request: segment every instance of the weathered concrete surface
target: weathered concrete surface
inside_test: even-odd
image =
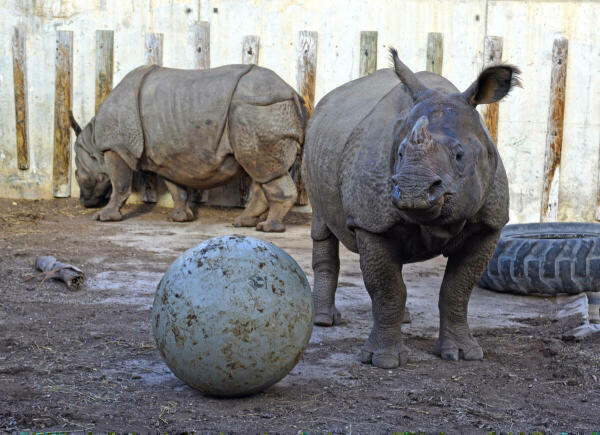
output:
[[[341,9],[336,3],[317,0],[151,0],[144,2],[130,2],[95,0],[0,0],[0,51],[10,53],[13,27],[21,23],[25,28],[29,95],[29,135],[31,169],[25,172],[17,169],[15,119],[11,55],[0,57],[0,197],[21,198],[51,198],[52,118],[54,77],[55,30],[74,30],[73,110],[79,119],[91,119],[95,105],[95,30],[114,29],[114,85],[132,68],[144,63],[144,35],[149,32],[164,33],[164,66],[190,69],[194,64],[194,34],[199,20],[209,21],[211,28],[211,66],[239,63],[243,36],[252,34],[261,37],[259,65],[272,69],[290,84],[295,84],[298,31],[303,30],[317,31],[319,40],[317,57],[316,102],[327,92],[359,75],[360,31],[378,30],[378,68],[388,67],[387,46],[396,45],[404,62],[414,70],[425,69],[427,32],[442,32],[444,37],[444,57],[443,74],[460,88],[466,87],[483,65],[482,53],[486,34],[504,38],[504,59],[522,67],[525,87],[500,105],[499,146],[511,183],[511,223],[538,221],[541,196],[552,44],[556,36],[566,36],[569,41],[564,140],[561,169],[559,219],[592,220],[596,199],[600,134],[600,68],[600,33],[596,30],[600,17],[599,1],[551,0],[410,0],[346,1]],[[78,186],[72,182],[72,196],[78,196]]]

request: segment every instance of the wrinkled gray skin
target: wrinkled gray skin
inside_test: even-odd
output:
[[[339,267],[339,242],[360,255],[360,264],[366,288],[371,296],[374,325],[361,354],[361,361],[382,368],[394,368],[407,361],[407,352],[401,338],[401,326],[405,311],[406,287],[402,278],[402,266],[407,263],[421,261],[443,254],[448,260],[439,298],[440,322],[439,338],[435,350],[444,359],[482,359],[483,351],[471,334],[467,322],[467,306],[472,289],[491,258],[502,228],[507,221],[509,200],[506,174],[494,144],[475,106],[500,101],[518,81],[518,69],[508,64],[487,68],[465,92],[461,93],[444,77],[428,72],[412,73],[398,58],[395,50],[391,50],[395,68],[380,71],[337,88],[322,99],[316,108],[307,128],[303,171],[313,211],[312,223],[315,325],[330,326],[340,321],[340,315],[334,303]]]
[[[237,226],[254,226],[261,231],[284,231],[283,219],[296,201],[297,189],[288,172],[303,144],[306,113],[302,100],[295,91],[272,71],[253,65],[230,65],[208,70],[181,70],[149,66],[140,67],[130,72],[108,96],[100,107],[96,115],[82,131],[71,115],[71,124],[77,135],[75,147],[76,159],[76,178],[80,187],[82,204],[87,207],[106,206],[93,217],[101,221],[117,221],[122,219],[121,208],[131,193],[132,175],[135,170],[151,171],[163,177],[175,204],[169,219],[175,221],[193,220],[187,188],[206,189],[221,185],[233,178],[243,168],[253,180],[249,202],[244,211],[233,223]],[[268,210],[267,220],[259,223],[259,217]]]

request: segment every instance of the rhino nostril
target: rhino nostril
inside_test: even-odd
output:
[[[436,180],[431,183],[429,188],[428,191],[430,198],[433,199],[437,198],[440,194],[440,189],[442,185],[442,180],[438,177]]]

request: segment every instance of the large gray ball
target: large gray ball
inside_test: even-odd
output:
[[[153,306],[153,332],[159,351],[174,374],[189,385],[207,394],[230,397],[248,395],[265,389],[282,379],[299,361],[309,341],[312,330],[313,307],[309,284],[301,268],[287,253],[270,243],[252,237],[226,236],[208,240],[185,252],[170,266],[159,284]]]

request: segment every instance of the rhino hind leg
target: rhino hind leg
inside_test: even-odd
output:
[[[173,209],[169,215],[168,220],[176,222],[184,222],[194,220],[194,214],[190,206],[191,196],[188,192],[187,189],[169,180],[164,179],[167,188],[173,199],[174,205]]]
[[[327,227],[324,222],[315,215],[313,215],[311,234],[313,239],[312,262],[312,266],[314,273],[313,299],[314,311],[314,324],[320,326],[332,326],[341,322],[341,314],[335,306],[335,293],[337,288],[340,265],[339,254],[339,241],[335,236]]]
[[[271,232],[281,232],[285,231],[285,226],[283,223],[283,219],[291,209],[295,203],[297,198],[297,189],[290,175],[287,173],[282,176],[262,185],[268,204],[269,209],[266,220],[257,224],[256,228],[258,231]]]
[[[112,185],[112,191],[110,199],[107,205],[93,216],[93,220],[106,221],[120,221],[123,217],[120,210],[123,205],[126,201],[131,193],[133,172],[121,157],[116,152],[108,151],[104,153],[105,166]]]
[[[261,215],[265,213],[268,209],[268,203],[264,192],[260,184],[253,180],[250,190],[249,200],[243,212],[235,220],[233,224],[234,227],[254,227],[259,223]]]
[[[361,362],[382,368],[394,368],[407,362],[408,353],[403,341],[401,331],[407,294],[405,285],[402,278],[402,261],[395,256],[395,247],[392,242],[381,235],[374,234],[361,230],[357,230],[357,241],[360,258],[360,264],[366,289],[371,297],[373,318],[374,324],[368,339],[361,351]]]
[[[263,189],[269,212],[265,221],[256,223],[256,230],[268,232],[280,232],[286,230],[282,220],[295,203],[297,196],[297,189],[288,172],[296,159],[303,136],[303,126],[293,101],[289,100],[262,106],[237,101],[230,109],[228,126],[229,136],[236,160],[250,176]],[[258,213],[250,209],[250,213],[243,215],[248,224]],[[262,213],[262,202],[255,205]]]

